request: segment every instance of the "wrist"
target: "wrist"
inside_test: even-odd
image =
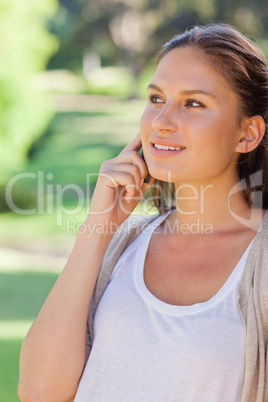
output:
[[[79,227],[78,232],[78,238],[81,238],[98,242],[102,242],[106,243],[110,241],[114,234],[117,229],[118,225],[117,225],[112,222],[108,221],[99,220],[95,217],[89,215],[83,224]]]

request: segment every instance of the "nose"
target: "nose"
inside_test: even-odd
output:
[[[165,104],[161,109],[155,118],[153,119],[152,126],[156,131],[161,132],[171,132],[176,131],[178,126],[177,121],[176,117],[175,119],[174,111],[172,107]]]

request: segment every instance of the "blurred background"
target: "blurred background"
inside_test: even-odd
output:
[[[79,226],[85,218],[101,161],[116,155],[138,131],[140,117],[146,103],[146,88],[153,73],[155,56],[163,44],[176,34],[196,24],[204,24],[215,21],[229,22],[257,40],[264,53],[268,56],[268,4],[266,0],[149,0],[43,0],[0,0],[0,257],[0,402],[18,401],[16,390],[18,378],[18,358],[22,340],[68,258]]]

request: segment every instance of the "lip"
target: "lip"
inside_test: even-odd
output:
[[[151,143],[151,154],[152,156],[161,157],[169,157],[177,155],[180,153],[181,153],[186,150],[185,146],[183,149],[175,150],[164,150],[155,148],[154,145],[155,143],[159,145],[164,145],[174,147],[184,147],[181,145],[177,145],[168,143],[167,145],[166,141],[164,144],[164,141],[160,143],[160,141],[158,141],[154,143]]]
[[[154,144],[173,147],[178,147],[182,148],[183,147],[185,148],[182,144],[172,143],[172,141],[168,141],[164,139],[158,138],[154,140],[153,139],[152,144]]]

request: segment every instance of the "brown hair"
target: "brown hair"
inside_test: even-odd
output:
[[[240,154],[238,162],[238,172],[242,184],[244,196],[249,206],[254,206],[262,208],[268,208],[268,135],[267,131],[268,121],[268,70],[264,56],[260,49],[247,37],[228,24],[219,23],[205,26],[197,26],[188,31],[175,37],[164,45],[157,58],[156,66],[165,55],[173,49],[190,46],[198,48],[209,60],[217,71],[224,76],[231,87],[237,94],[240,100],[240,110],[239,123],[245,116],[249,117],[259,115],[263,118],[266,126],[264,137],[256,149],[246,154]],[[161,214],[172,207],[170,201],[175,201],[175,191],[173,185],[156,179],[151,188],[151,193],[155,205]]]

